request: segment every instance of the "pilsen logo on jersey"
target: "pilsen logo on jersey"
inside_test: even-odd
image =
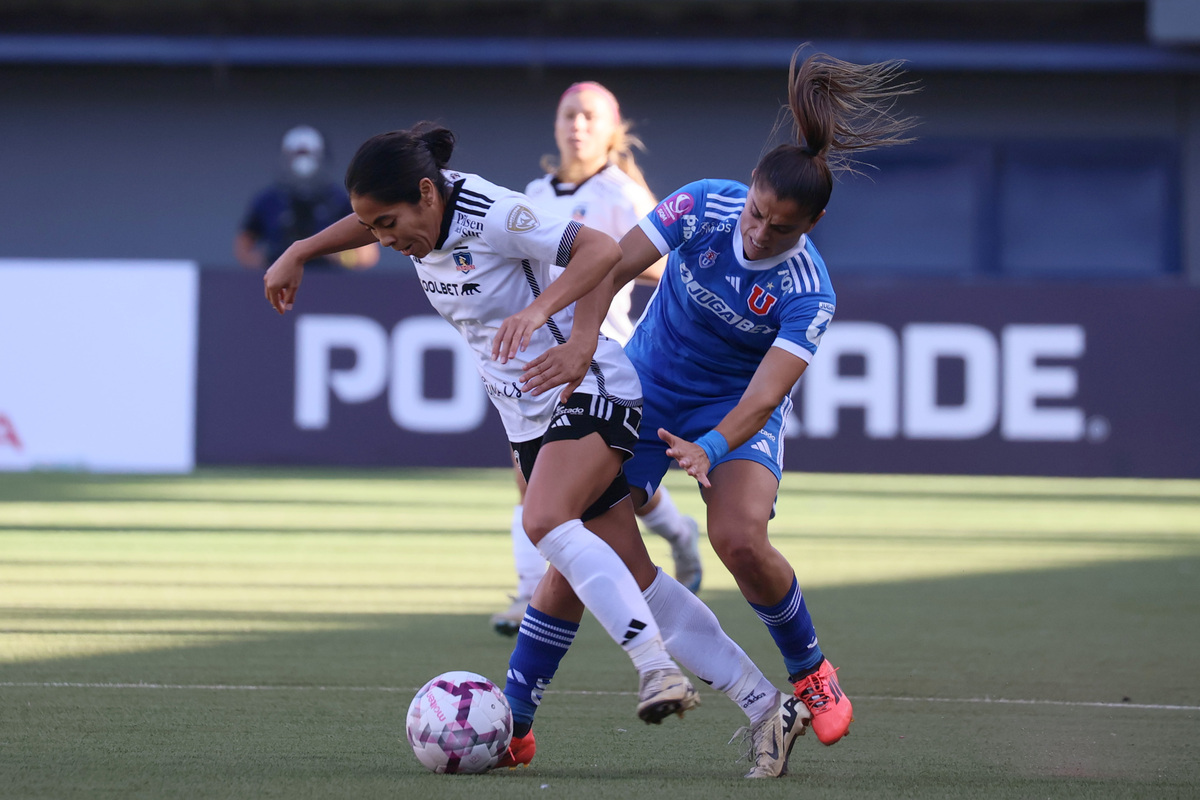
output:
[[[506,224],[507,230],[513,233],[524,233],[533,230],[539,226],[539,222],[532,210],[523,205],[519,204],[512,208],[507,217]]]
[[[456,251],[451,254],[456,265],[456,269],[461,272],[466,273],[475,269],[472,256],[470,252],[466,250]]]
[[[768,293],[759,285],[755,285],[752,289],[748,302],[748,306],[752,312],[758,315],[766,315],[777,299],[775,295]]]

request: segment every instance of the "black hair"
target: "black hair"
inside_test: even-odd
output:
[[[450,160],[455,144],[455,135],[449,130],[432,122],[420,122],[410,130],[398,130],[376,135],[362,144],[352,159],[345,176],[345,188],[351,195],[368,196],[382,203],[389,204],[405,203],[414,204],[420,200],[420,183],[423,178],[429,178],[444,197],[449,193],[449,188],[441,172]]]

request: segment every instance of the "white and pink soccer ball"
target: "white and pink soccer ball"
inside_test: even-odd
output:
[[[468,671],[450,671],[433,678],[420,689],[410,704],[407,715],[407,738],[419,762],[428,769],[437,773],[481,773],[493,768],[506,751],[511,741],[513,722],[510,708],[501,689],[485,677]]]

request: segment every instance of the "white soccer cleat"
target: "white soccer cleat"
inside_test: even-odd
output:
[[[512,602],[508,608],[496,614],[491,617],[490,624],[497,633],[506,636],[515,636],[518,632],[526,610],[531,598],[510,595]]]
[[[686,533],[671,544],[676,580],[694,594],[699,591],[702,579],[703,571],[699,547],[700,536],[698,524],[691,516],[682,516]]]
[[[754,759],[754,767],[745,774],[745,778],[768,778],[781,777],[787,774],[789,755],[797,737],[805,734],[805,727],[811,715],[805,705],[796,698],[780,693],[777,710],[753,728],[740,728],[729,742],[750,740],[748,758]]]
[[[675,668],[651,670],[641,676],[638,698],[637,716],[648,724],[660,724],[663,719],[673,714],[683,716],[684,712],[700,705],[700,699],[694,687],[676,666]]]

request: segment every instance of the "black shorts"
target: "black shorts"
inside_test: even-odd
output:
[[[515,461],[527,482],[530,478],[537,455],[542,445],[548,442],[578,440],[592,433],[599,433],[608,446],[623,453],[623,462],[633,456],[633,448],[637,441],[641,415],[641,406],[625,406],[614,403],[601,396],[574,392],[566,403],[558,405],[547,432],[539,439],[518,443],[510,443]],[[624,474],[620,472],[597,501],[587,508],[580,518],[585,522],[600,516],[629,495],[629,489]]]

